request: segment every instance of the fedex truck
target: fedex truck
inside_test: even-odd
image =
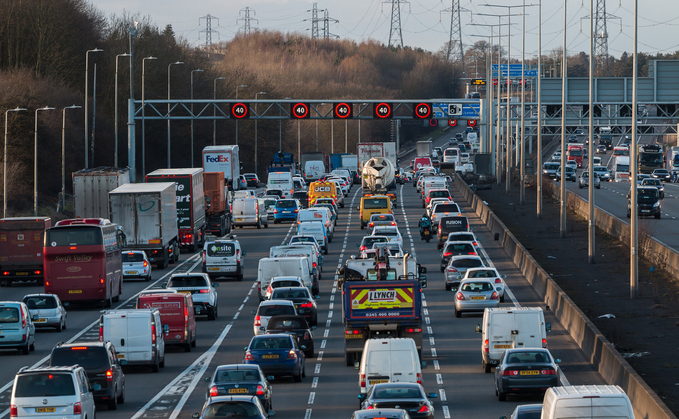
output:
[[[227,185],[230,189],[238,188],[238,181],[234,185],[233,180],[237,180],[240,175],[239,145],[222,145],[220,146],[208,146],[204,148],[202,154],[203,172],[223,172],[225,181]]]

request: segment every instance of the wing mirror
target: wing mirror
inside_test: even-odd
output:
[[[206,382],[210,382],[211,381],[211,377],[205,377],[204,381]]]
[[[428,396],[430,398],[437,398],[437,394],[435,393],[429,393]]]
[[[354,367],[357,371],[360,367],[360,362],[356,361],[354,364]]]
[[[506,274],[502,274],[499,276],[503,279],[506,279],[507,275],[506,277]]]
[[[251,310],[251,313],[252,315],[256,315],[257,310]]]
[[[555,363],[558,364],[562,363],[561,362],[561,359],[555,359]]]
[[[478,325],[475,325],[475,333],[482,333],[482,331],[480,325],[476,324]]]
[[[247,254],[245,251],[244,251],[242,251],[242,255],[243,257],[248,255]]]
[[[219,283],[213,282],[211,285],[215,288],[219,286]]]
[[[168,288],[167,287],[167,284],[165,284],[167,283],[163,284],[160,286],[164,289]]]
[[[548,322],[546,324],[546,332],[551,332],[551,324],[552,323]]]

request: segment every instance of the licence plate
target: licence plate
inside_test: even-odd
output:
[[[208,267],[207,270],[210,271],[219,271],[222,269],[219,267]]]
[[[348,335],[348,334],[344,336],[346,337],[344,338],[349,339],[358,339],[363,338],[362,334],[354,334]]]
[[[538,370],[522,370],[521,372],[520,370],[520,375],[539,375],[540,373],[540,371]]]
[[[40,319],[34,320],[34,323],[41,323],[46,322],[47,319],[42,318]]]
[[[275,354],[269,354],[267,355],[262,355],[262,359],[278,359],[279,357],[279,355]]]
[[[494,348],[499,349],[508,349],[512,347],[511,344],[496,344],[495,343]]]
[[[244,393],[248,393],[248,389],[246,388],[231,388],[233,389],[229,389],[228,393],[231,394]]]
[[[69,294],[80,294],[84,291],[80,290],[69,290]]]
[[[241,222],[245,219],[241,218],[236,218],[237,223],[238,222]]]
[[[472,295],[471,300],[485,300],[485,297],[483,296],[473,296]]]
[[[292,211],[283,211],[283,213],[288,214],[292,213],[290,212]]]
[[[36,408],[36,413],[47,413],[56,412],[56,407],[38,407],[40,408]]]
[[[123,354],[117,354],[117,358],[120,359],[124,359],[125,357],[125,355]]]
[[[179,291],[179,293],[190,294],[191,294],[191,291]]]
[[[650,212],[650,210],[641,210],[641,212],[646,213]]]
[[[389,381],[390,380],[382,379],[380,380],[369,380],[369,383],[372,385],[382,383],[388,383]]]
[[[125,271],[125,274],[129,275],[133,275],[137,274],[137,271]]]
[[[27,276],[28,274],[28,272],[17,272],[16,275],[19,276]]]

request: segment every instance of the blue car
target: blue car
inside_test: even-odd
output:
[[[299,201],[295,199],[280,199],[276,201],[274,209],[274,216],[273,214],[274,224],[284,221],[296,222],[298,213],[301,208]]]
[[[264,374],[269,375],[280,376],[291,375],[295,382],[301,382],[303,377],[305,377],[305,362],[304,347],[300,347],[295,339],[290,334],[267,334],[253,337],[248,347],[245,347],[245,353],[243,359],[243,364],[255,364],[259,366]]]

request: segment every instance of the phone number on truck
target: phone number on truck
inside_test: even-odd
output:
[[[381,312],[377,313],[366,313],[365,316],[368,317],[389,317],[398,316],[402,315],[398,312]]]

